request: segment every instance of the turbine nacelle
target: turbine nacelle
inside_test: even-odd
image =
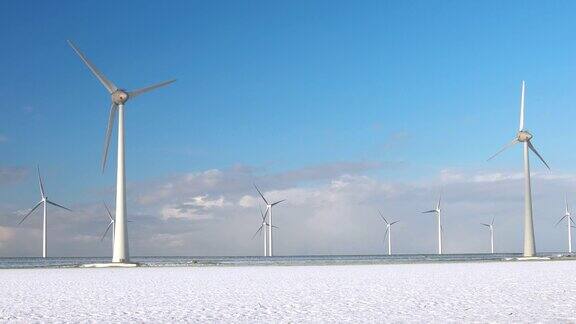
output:
[[[517,140],[520,142],[525,142],[529,141],[533,138],[532,134],[525,130],[522,130],[518,132],[517,136]]]
[[[119,89],[119,90],[114,91],[111,95],[112,102],[116,105],[122,105],[129,99],[129,95],[126,91],[122,90]]]

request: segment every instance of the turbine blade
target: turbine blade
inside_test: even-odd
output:
[[[45,193],[43,183],[41,176],[40,169],[39,170],[39,165],[37,165],[37,169],[39,185],[41,193],[42,198],[46,197],[45,196]]]
[[[71,212],[72,212],[72,210],[66,207],[60,205],[48,200],[46,200],[48,203],[54,206],[67,210]]]
[[[441,203],[442,197],[442,191],[439,196],[439,198],[437,204],[436,210],[440,210]]]
[[[493,216],[492,220],[490,225],[493,226],[494,224],[495,216]]]
[[[37,209],[42,203],[42,201],[41,201],[35,205],[20,221],[18,224],[19,225],[23,223],[25,219]]]
[[[390,226],[391,226],[399,222],[400,221],[395,221],[391,223],[390,222]]]
[[[528,146],[538,157],[546,167],[550,170],[550,168],[548,164],[547,164],[543,158],[538,152],[532,144],[531,141],[527,141]]]
[[[380,210],[378,210],[380,216],[384,221],[386,224],[389,224],[386,218],[385,218]]]
[[[554,225],[556,226],[563,220],[567,217],[566,215],[564,216],[558,220],[558,222]]]
[[[387,226],[385,233],[384,241],[386,244],[386,242],[388,235],[389,229]]]
[[[570,222],[575,225],[576,225],[576,224],[572,218],[573,217],[569,216]]]
[[[104,205],[107,212],[109,218],[111,222],[114,222],[114,218],[113,218],[111,213],[106,203],[104,201]]]
[[[438,211],[436,210],[430,210],[422,212],[423,213],[435,213]]]
[[[111,221],[107,227],[101,238],[101,241],[103,241],[109,230],[113,224]]]
[[[505,150],[517,143],[519,142],[517,138],[516,138],[504,146],[496,153],[487,159],[487,161],[489,161],[501,153]]]
[[[522,131],[524,129],[525,109],[525,81],[522,81],[521,96],[520,118],[519,129],[519,131]]]
[[[273,228],[279,229],[280,228],[274,225],[272,225],[272,229]]]
[[[254,235],[253,234],[252,238],[253,240],[262,229],[263,225],[261,225]]]
[[[260,190],[259,189],[254,182],[254,187],[255,187],[259,194],[265,202],[267,206],[268,205],[269,205],[267,201]]]
[[[567,194],[565,194],[565,214],[568,215],[569,215],[568,207],[567,198]]]
[[[282,199],[284,200],[281,200],[271,204],[273,206],[274,206],[283,202],[287,200],[286,199]]]
[[[67,41],[72,48],[85,64],[98,79],[102,84],[108,91],[110,94],[119,89],[99,71],[87,58],[69,39],[68,41]]]
[[[480,224],[484,226],[490,227],[491,225],[483,223]]]
[[[116,116],[117,108],[116,104],[112,103],[110,109],[108,123],[106,131],[105,138],[103,153],[102,164],[102,172],[104,172],[106,166],[111,136],[112,131],[114,126]]]
[[[167,81],[163,82],[147,87],[135,90],[131,92],[128,92],[129,97],[132,98],[142,94],[167,85],[176,81],[176,79],[174,79]]]

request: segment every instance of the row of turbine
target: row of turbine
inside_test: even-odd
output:
[[[176,81],[170,80],[133,91],[129,91],[119,88],[102,74],[72,42],[68,41],[71,47],[93,74],[107,90],[111,99],[111,104],[106,132],[102,164],[102,170],[104,171],[106,164],[112,130],[115,123],[116,116],[118,116],[117,175],[116,182],[116,207],[113,230],[114,234],[113,253],[112,262],[120,263],[129,262],[129,253],[127,219],[126,196],[125,155],[124,106],[127,101],[142,94],[167,85]],[[523,143],[525,187],[524,245],[523,254],[527,257],[533,257],[536,253],[532,209],[532,202],[529,159],[529,150],[533,151],[549,170],[549,166],[531,143],[532,134],[524,128],[525,102],[525,82],[522,80],[520,112],[520,123],[518,131],[514,139],[493,156],[489,160],[508,148],[518,143]],[[272,226],[271,221],[273,204],[269,204],[264,198],[267,206],[267,213],[263,213],[263,224],[269,219],[268,238],[266,244],[266,255],[272,255]],[[47,203],[67,209],[48,200],[43,193],[42,182],[40,181],[42,200],[35,206],[34,210],[43,204],[45,214]],[[442,230],[440,225],[437,233],[441,238]],[[44,232],[44,247],[46,244],[46,236]],[[441,251],[441,240],[439,240],[439,250]],[[44,223],[48,222],[45,216]]]
[[[523,143],[524,179],[524,194],[525,198],[524,215],[524,238],[523,257],[536,257],[536,251],[532,207],[532,200],[529,155],[529,151],[533,152],[550,171],[550,167],[531,142],[533,136],[525,127],[525,97],[526,83],[522,80],[521,87],[520,109],[519,128],[514,139],[489,158],[488,161],[492,159],[507,149],[519,143]],[[259,231],[267,225],[269,235],[265,237],[265,247],[268,246],[270,250],[264,252],[266,256],[271,255],[272,228],[271,221],[271,206],[266,200],[258,188],[256,187],[259,193],[267,204],[267,212],[270,211],[270,225],[266,221],[266,214],[262,214],[262,224]],[[440,205],[442,200],[440,196],[435,209],[426,211],[423,213],[435,213],[437,217],[438,254],[442,254],[442,236],[441,213]],[[569,252],[572,253],[571,242],[571,227],[574,222],[571,217],[566,202],[566,214],[559,222],[565,218],[568,218],[568,230]],[[391,254],[391,248],[390,231],[392,224],[385,219],[384,220],[387,226],[386,234],[388,238],[388,250]],[[493,222],[489,224],[482,224],[490,227],[491,239],[491,250],[493,253]]]
[[[254,183],[254,187],[267,206],[264,213],[260,207],[261,225],[251,238],[254,239],[258,234],[262,232],[264,241],[264,256],[273,256],[272,249],[272,238],[273,228],[279,228],[271,224],[272,220],[271,215],[272,207],[286,200],[284,199],[270,204],[258,187]],[[442,201],[442,196],[441,194],[434,209],[423,211],[424,214],[431,213],[436,214],[438,237],[437,235],[438,250],[438,254],[443,254],[443,239],[444,234],[441,217],[442,213],[441,203]],[[568,246],[568,253],[572,253],[572,240],[571,229],[576,227],[569,208],[567,200],[567,196],[565,196],[565,214],[556,222],[555,226],[558,226],[565,218],[567,222]],[[389,221],[379,209],[378,213],[385,225],[385,230],[384,241],[387,247],[387,254],[392,256],[392,226],[401,221]],[[488,228],[490,236],[490,253],[494,254],[494,225],[495,217],[492,217],[491,223],[478,223]]]
[[[260,226],[251,238],[255,238],[259,233],[263,233],[264,243],[264,256],[273,256],[272,243],[273,228],[277,229],[277,226],[272,225],[272,207],[287,200],[283,199],[275,202],[269,202],[259,188],[254,184],[256,190],[266,205],[265,211],[260,210],[260,214],[262,221]],[[19,225],[23,223],[31,214],[41,206],[43,207],[43,229],[42,252],[43,257],[47,258],[47,244],[48,240],[47,231],[47,209],[48,205],[52,205],[68,211],[72,210],[48,199],[39,166],[37,167],[38,177],[38,183],[40,191],[40,201],[20,220]],[[428,210],[421,213],[434,213],[437,219],[438,237],[438,254],[443,254],[443,239],[444,233],[441,219],[442,209],[441,205],[442,197],[441,194],[434,209]],[[565,195],[565,214],[556,222],[556,226],[560,224],[563,220],[567,220],[568,248],[568,253],[572,253],[572,239],[571,230],[576,224],[573,219]],[[388,255],[392,255],[392,226],[400,221],[389,221],[379,209],[378,214],[386,226],[384,240],[386,242]],[[115,239],[115,219],[105,202],[104,204],[109,222],[100,240],[103,241],[112,228],[112,244],[114,244]],[[491,223],[480,223],[480,225],[488,227],[490,235],[490,251],[494,254],[494,224],[495,218],[493,217]]]
[[[572,253],[572,240],[571,229],[576,227],[570,211],[567,200],[567,196],[565,196],[565,214],[556,222],[555,226],[558,226],[565,218],[567,222],[567,231],[568,253]],[[432,213],[436,214],[437,218],[438,238],[437,236],[438,244],[438,254],[443,254],[442,244],[443,242],[443,229],[441,221],[441,197],[440,197],[435,208],[434,209],[422,212],[423,213]],[[388,239],[387,246],[388,244],[388,254],[391,255],[391,227],[400,221],[389,222],[379,210],[378,212],[386,225],[385,240]],[[490,223],[479,223],[489,229],[490,237],[490,250],[493,255],[494,251],[494,226],[495,216]]]

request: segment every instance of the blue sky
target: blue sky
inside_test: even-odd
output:
[[[108,95],[65,42],[71,38],[102,71],[118,85],[129,90],[176,77],[177,83],[130,101],[126,109],[128,181],[152,181],[180,174],[245,165],[256,169],[255,174],[270,174],[340,162],[381,163],[391,166],[365,172],[379,181],[413,182],[435,176],[444,169],[520,171],[519,147],[489,163],[484,160],[513,138],[517,128],[521,79],[527,81],[527,126],[535,135],[534,143],[556,172],[574,173],[570,135],[576,115],[572,98],[576,72],[576,4],[569,1],[367,1],[356,3],[340,1],[241,2],[207,1],[153,2],[131,1],[116,2],[98,1],[73,2],[12,1],[0,3],[2,75],[0,79],[0,166],[27,171],[23,179],[0,187],[5,206],[25,208],[38,198],[32,168],[40,162],[52,192],[61,202],[90,203],[114,184],[114,162],[103,176],[99,168],[109,103]],[[111,159],[116,158],[113,140]],[[534,160],[535,170],[543,170]]]

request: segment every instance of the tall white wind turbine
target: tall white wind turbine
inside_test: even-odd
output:
[[[267,252],[268,252],[267,256],[273,256],[273,233],[272,228],[274,227],[272,221],[272,207],[284,201],[285,201],[285,199],[271,203],[268,202],[258,187],[257,187],[255,183],[254,186],[258,192],[261,197],[264,201],[266,205],[266,212],[268,216],[268,247]]]
[[[392,253],[391,242],[391,229],[393,225],[399,222],[400,221],[388,222],[387,220],[380,211],[379,209],[378,211],[380,215],[380,216],[385,223],[386,224],[385,241],[387,238],[388,251],[388,255],[391,255]]]
[[[142,94],[167,85],[176,80],[170,80],[147,87],[131,91],[124,90],[119,88],[102,74],[72,42],[68,40],[68,43],[85,64],[106,89],[110,95],[112,101],[109,114],[108,125],[106,131],[102,163],[102,170],[104,171],[106,164],[110,139],[116,116],[118,114],[117,174],[116,197],[115,237],[113,247],[113,255],[112,262],[119,263],[129,263],[129,248],[128,239],[127,220],[125,170],[125,141],[124,118],[124,106],[127,101],[136,97]]]
[[[569,208],[567,201],[567,197],[565,195],[565,213],[563,217],[559,219],[555,226],[557,226],[562,220],[567,219],[568,242],[568,253],[572,253],[572,247],[571,228],[575,225],[576,225],[573,220]]]
[[[422,212],[423,213],[435,213],[437,217],[437,221],[438,249],[438,254],[442,254],[442,246],[443,234],[441,220],[441,203],[442,195],[440,195],[435,209],[430,210]]]
[[[480,224],[487,227],[488,227],[490,231],[490,235],[491,251],[492,255],[494,252],[494,216],[490,224],[482,223]]]
[[[267,215],[268,211],[267,209],[264,213],[260,207],[260,211],[262,222],[259,228],[255,233],[252,238],[253,239],[261,232],[262,232],[264,241],[264,256],[268,256],[268,229],[271,225],[267,222]],[[277,229],[278,227],[276,226],[271,226],[273,227]]]
[[[106,229],[101,238],[101,241],[103,241],[110,229],[111,227],[112,229],[112,241],[114,245],[114,241],[115,229],[114,231],[115,225],[115,221],[106,203],[104,203],[105,208],[107,212],[107,215],[109,219],[109,223]]]
[[[522,80],[520,111],[520,120],[518,133],[514,139],[495,154],[487,160],[490,160],[508,148],[518,143],[523,143],[524,172],[525,176],[525,206],[524,229],[524,248],[523,253],[524,257],[534,257],[536,253],[532,208],[531,182],[530,177],[529,150],[531,150],[542,162],[548,169],[550,169],[548,165],[530,141],[534,136],[525,129],[525,82]]]
[[[48,204],[70,211],[72,210],[53,202],[49,200],[45,193],[43,182],[40,172],[39,165],[37,168],[39,186],[41,195],[41,199],[21,220],[18,225],[22,224],[29,215],[31,215],[41,204],[43,207],[43,258],[47,258],[47,245],[48,241],[47,234],[47,206]]]

